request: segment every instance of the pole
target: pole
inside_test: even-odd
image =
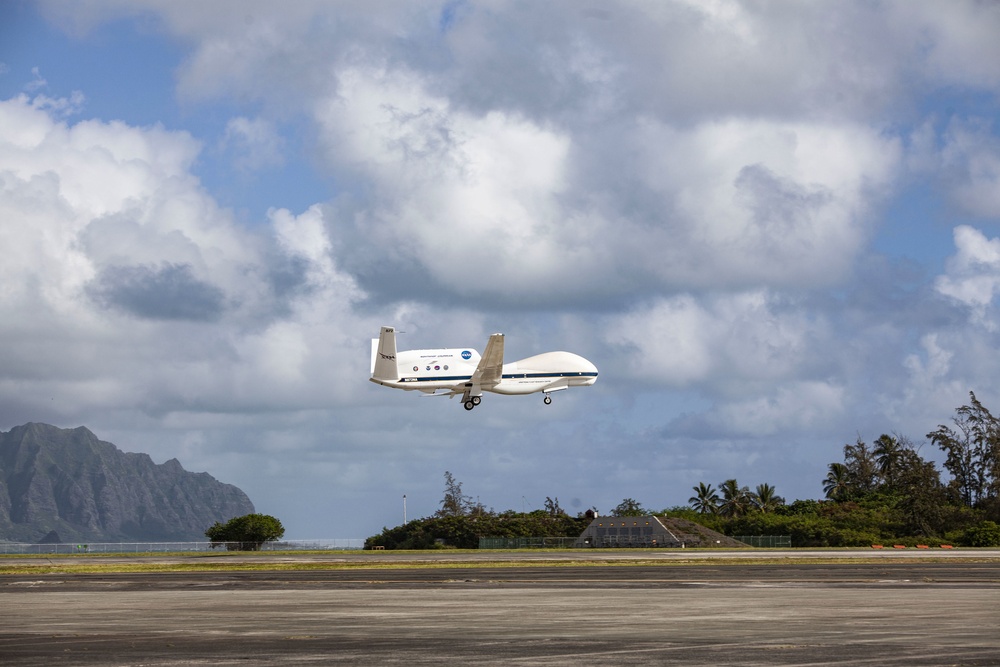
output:
[[[403,498],[403,508],[404,520],[403,524],[405,525],[407,522],[406,501],[406,496],[404,493]]]

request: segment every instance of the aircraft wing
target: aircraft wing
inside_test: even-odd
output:
[[[502,376],[504,349],[504,333],[495,333],[490,336],[488,343],[477,367],[472,376],[472,383],[477,386],[491,387],[500,383]]]

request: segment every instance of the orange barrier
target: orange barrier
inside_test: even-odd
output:
[[[904,549],[908,548],[904,545],[897,544],[893,545],[895,549]]]
[[[917,543],[916,548],[921,549],[929,549],[929,547],[928,545],[918,544]]]
[[[883,545],[879,544],[874,544],[872,545],[871,545],[873,549],[882,549],[884,548]]]
[[[942,544],[941,546],[940,544],[940,548],[945,549],[951,549],[955,548],[951,545],[946,544]]]

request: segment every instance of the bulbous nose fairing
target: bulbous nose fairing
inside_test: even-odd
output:
[[[596,381],[598,374],[598,369],[593,363],[579,355],[563,351],[557,351],[536,355],[510,364],[510,370],[519,373],[556,373],[572,380],[573,385],[591,385]]]

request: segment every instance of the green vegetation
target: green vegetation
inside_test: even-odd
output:
[[[527,513],[505,512],[499,513],[486,509],[462,493],[461,486],[447,470],[445,476],[445,492],[440,509],[431,517],[414,520],[394,528],[384,528],[381,534],[366,539],[365,548],[381,547],[387,549],[423,549],[447,548],[478,549],[479,537],[577,537],[591,521],[584,516],[571,517],[559,507],[558,499],[546,498],[545,509]]]
[[[281,538],[284,534],[284,529],[280,521],[272,516],[260,514],[248,514],[243,516],[233,518],[224,524],[217,522],[205,531],[205,535],[210,539],[212,548],[223,545],[230,551],[258,551],[264,542],[275,541]]]
[[[687,506],[652,512],[628,497],[611,512],[612,516],[663,515],[690,520],[727,535],[790,535],[795,547],[840,547],[891,544],[937,546],[943,544],[979,547],[1000,546],[1000,422],[970,393],[971,404],[957,409],[951,425],[941,425],[925,437],[947,455],[943,466],[951,478],[946,483],[934,463],[921,458],[918,449],[905,436],[882,435],[870,445],[860,439],[843,447],[843,461],[830,463],[822,483],[825,499],[785,501],[770,484],[759,484],[754,491],[729,478],[716,487],[699,481]],[[415,520],[366,539],[365,548],[381,547],[387,549],[476,548],[480,537],[578,537],[594,517],[593,509],[572,518],[558,506],[558,499],[546,498],[545,509],[528,513],[494,512],[466,497],[450,472],[445,473],[445,495],[434,517]]]

